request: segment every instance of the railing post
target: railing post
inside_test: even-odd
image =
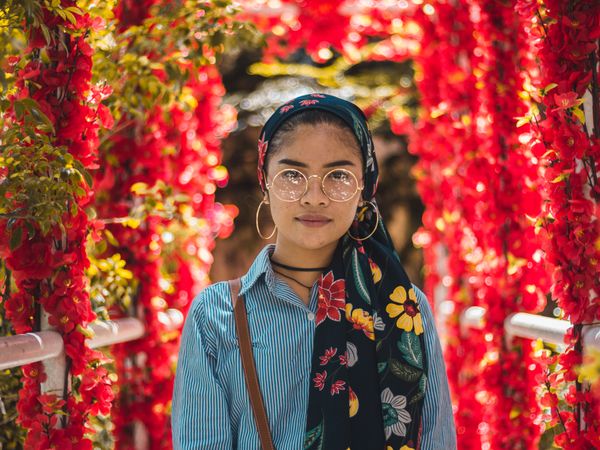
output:
[[[62,345],[59,354],[52,358],[42,360],[44,370],[46,374],[46,381],[41,383],[41,394],[55,394],[58,398],[66,400],[65,396],[70,390],[70,375],[67,370],[66,355],[64,349],[64,345]],[[41,326],[42,331],[51,330],[56,331],[48,322],[48,314],[42,307]],[[62,420],[56,422],[56,428],[62,428],[64,424]]]

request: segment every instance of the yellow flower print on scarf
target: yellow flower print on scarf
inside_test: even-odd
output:
[[[375,341],[374,328],[374,324],[373,317],[367,312],[360,308],[351,309],[354,307],[350,303],[346,303],[345,308],[347,321],[353,324],[354,329],[362,330],[367,337],[371,340]]]
[[[349,417],[351,417],[355,416],[358,411],[359,407],[359,401],[357,396],[354,392],[350,386],[349,388]]]
[[[377,264],[372,260],[370,258],[368,259],[370,266],[371,271],[373,277],[374,283],[378,283],[381,279],[382,278],[382,274],[381,270]]]
[[[386,307],[386,311],[392,319],[399,316],[396,322],[397,327],[408,332],[414,331],[417,336],[423,333],[422,317],[418,307],[418,302],[415,291],[412,287],[408,291],[401,285],[397,286],[389,297],[393,303],[389,303]]]
[[[405,445],[401,447],[400,450],[415,450],[415,449],[407,445]],[[392,450],[394,449],[390,446],[387,446],[386,450]]]

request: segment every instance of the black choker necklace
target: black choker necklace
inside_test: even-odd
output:
[[[298,271],[311,272],[318,271],[316,272],[321,272],[327,269],[327,267],[313,268],[308,268],[296,267],[287,265],[277,262],[272,259],[271,258],[271,263],[274,265],[285,268],[285,269]]]
[[[304,284],[296,279],[285,274],[276,270],[273,271],[289,279],[294,281],[309,290],[313,287]]]

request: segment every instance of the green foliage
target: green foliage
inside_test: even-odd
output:
[[[357,61],[352,62],[343,56],[334,57],[324,66],[317,66],[313,64],[292,62],[254,63],[248,69],[249,74],[268,78],[286,76],[313,79],[318,85],[332,89],[351,88],[355,96],[353,101],[363,109],[372,112],[369,120],[371,128],[374,130],[387,125],[386,110],[401,110],[415,120],[418,113],[417,91],[413,81],[414,72],[411,61],[401,63],[390,61],[375,61],[369,60],[375,44],[369,44],[360,50],[360,56]]]
[[[253,25],[246,22],[236,21],[231,17],[240,10],[229,1],[207,2],[199,1],[167,2],[154,6],[149,16],[142,24],[118,30],[112,12],[114,1],[97,3],[89,1],[79,3],[84,10],[107,21],[107,27],[90,35],[90,44],[96,49],[93,68],[95,82],[110,85],[114,92],[106,101],[117,123],[124,117],[131,119],[143,119],[146,113],[156,105],[169,106],[176,102],[190,76],[200,67],[217,63],[224,52],[234,46],[246,43],[257,45],[262,42],[262,37]],[[167,74],[163,79],[161,73]]]
[[[77,213],[76,199],[87,195],[82,183],[91,184],[91,178],[80,162],[71,156],[66,148],[53,146],[51,136],[35,131],[41,128],[50,128],[45,117],[32,113],[34,102],[30,99],[22,105],[26,125],[22,128],[14,127],[5,131],[0,146],[0,171],[4,170],[8,174],[4,179],[0,178],[0,217],[11,219],[25,219],[30,225],[29,230],[30,234],[34,232],[34,221],[39,227],[44,235],[54,226],[60,222],[63,214],[68,212]],[[20,112],[16,102],[15,106],[18,116]],[[15,242],[14,248],[20,243]]]
[[[98,245],[94,246],[90,240],[88,247],[88,256],[90,260],[90,265],[86,273],[90,280],[90,297],[92,304],[92,308],[100,320],[110,320],[109,311],[114,305],[118,305],[123,312],[127,312],[131,304],[133,297],[137,291],[138,284],[138,280],[133,278],[133,273],[125,268],[126,261],[122,259],[120,254],[114,254],[106,258],[96,258],[95,253],[103,253],[106,248],[106,240],[104,240]],[[107,240],[112,240],[116,244],[112,235],[109,231],[105,230],[108,236]]]
[[[2,450],[14,450],[22,448],[25,437],[25,431],[16,424],[17,415],[16,406],[18,398],[18,392],[22,385],[20,380],[21,376],[21,369],[18,367],[0,371],[0,443],[2,443]],[[11,282],[10,272],[2,261],[0,261],[0,294],[3,298],[0,301],[0,336],[9,336],[15,334],[9,322],[5,318],[5,312],[4,305],[6,299],[14,287]]]

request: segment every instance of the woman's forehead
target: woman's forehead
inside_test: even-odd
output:
[[[306,167],[330,167],[343,164],[333,164],[342,161],[346,161],[350,163],[345,165],[355,165],[360,166],[361,162],[360,150],[354,140],[351,132],[331,126],[301,126],[284,143],[274,157],[274,162],[283,161],[288,164],[290,160],[297,162]]]

